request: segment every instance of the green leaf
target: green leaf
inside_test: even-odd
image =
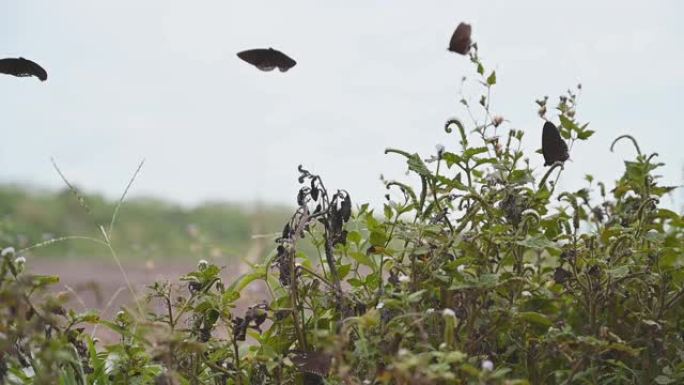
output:
[[[387,241],[387,236],[385,232],[383,231],[372,231],[370,235],[370,241],[371,245],[376,246],[382,246],[383,246],[383,248]]]
[[[442,155],[442,159],[444,159],[445,160],[448,167],[450,168],[455,164],[460,163],[464,160],[459,155],[449,152],[444,152]]]
[[[621,265],[621,266],[608,270],[608,274],[613,278],[621,278],[625,276],[629,273],[629,267],[625,265]]]
[[[375,265],[370,257],[364,253],[358,252],[350,252],[348,255],[353,259],[360,264],[372,267],[376,266]]]
[[[340,265],[338,269],[338,272],[340,279],[344,279],[347,276],[351,269],[351,264],[342,264],[344,265]]]
[[[543,235],[539,234],[534,236],[528,236],[526,239],[515,242],[519,245],[538,250],[550,249],[561,250],[555,243],[551,241]]]
[[[477,147],[475,148],[470,148],[463,152],[463,158],[467,160],[478,154],[486,153],[488,151],[487,147]]]
[[[240,298],[240,292],[231,290],[228,290],[223,293],[221,298],[223,303],[225,304],[229,304],[234,302]]]
[[[94,323],[95,323],[99,322],[100,318],[100,316],[94,311],[87,311],[89,312],[82,313],[78,315],[78,318],[79,322]]]
[[[664,385],[671,384],[676,382],[676,380],[664,375],[660,375],[656,377],[655,376],[654,382],[660,385]]]
[[[578,132],[578,136],[577,134],[578,139],[582,140],[586,140],[587,139],[593,135],[595,131],[591,130],[586,130]]]
[[[264,266],[259,265],[254,267],[254,270],[250,273],[245,274],[241,276],[230,285],[230,287],[226,289],[228,290],[240,292],[241,291],[252,282],[255,280],[264,278],[266,275],[266,270]]]
[[[497,286],[499,282],[498,277],[496,274],[482,274],[478,279],[478,286],[482,288],[492,288]]]
[[[422,298],[423,294],[427,291],[425,289],[421,289],[423,290],[420,290],[410,294],[407,299],[409,303],[414,303],[419,302]]]
[[[441,185],[448,187],[452,189],[457,189],[463,191],[469,190],[468,189],[468,187],[461,182],[461,175],[459,172],[453,179],[449,178],[446,177],[441,175],[437,177],[437,179]]]
[[[495,71],[491,71],[493,72],[488,76],[487,80],[487,84],[491,86],[492,85],[496,84],[496,73]]]
[[[675,212],[667,209],[661,208],[659,208],[656,215],[659,218],[670,219],[675,220],[679,219],[679,215]]]
[[[31,276],[32,285],[37,288],[38,287],[42,287],[54,284],[59,283],[60,280],[59,276],[53,275],[36,275],[32,277]]]
[[[579,133],[581,131],[579,127],[569,118],[564,115],[560,115],[559,117],[562,126],[569,130],[574,131]]]
[[[417,173],[422,176],[427,177],[431,177],[431,172],[427,167],[418,154],[414,154],[409,157],[407,161],[409,169]]]
[[[546,327],[551,327],[552,323],[546,316],[540,313],[534,312],[520,312],[518,315],[519,318],[525,321],[538,325]]]
[[[361,233],[355,230],[351,230],[353,231],[349,231],[347,236],[347,240],[357,245],[361,243],[362,238]]]
[[[384,204],[384,214],[386,219],[389,220],[391,219],[393,215],[393,211],[390,205],[386,204]]]
[[[513,170],[509,175],[509,182],[516,184],[524,184],[534,182],[534,178],[529,170],[523,169],[518,170]]]

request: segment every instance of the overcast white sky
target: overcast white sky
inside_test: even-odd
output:
[[[470,22],[484,61],[497,70],[499,82],[493,96],[493,109],[512,122],[512,127],[526,130],[526,146],[540,175],[543,158],[531,152],[540,146],[542,121],[537,117],[534,99],[547,94],[554,97],[581,81],[584,87],[578,116],[597,132],[590,142],[576,144],[562,179],[565,186],[579,188],[586,172],[610,183],[622,173],[622,161],[633,156],[633,149],[624,142],[613,155],[607,151],[612,139],[626,132],[636,136],[645,152],[657,152],[668,167],[662,170],[665,183],[681,185],[683,164],[684,29],[680,21],[684,8],[679,1],[390,1],[206,1],[124,0],[12,1],[0,1],[0,57],[23,56],[40,62],[49,72],[48,82],[0,76],[0,182],[19,182],[48,187],[63,186],[48,160],[53,155],[68,178],[88,191],[118,196],[142,157],[148,160],[133,190],[133,195],[151,195],[191,204],[210,199],[293,203],[298,188],[296,166],[301,163],[325,178],[329,187],[349,189],[355,201],[379,202],[385,192],[378,175],[401,177],[405,166],[400,158],[382,155],[388,145],[429,154],[437,142],[456,150],[457,138],[442,131],[446,118],[467,116],[458,103],[459,78],[472,72],[467,60],[446,50],[452,31],[460,21]],[[234,53],[244,49],[273,46],[296,58],[299,64],[287,73],[263,73],[239,60]]]

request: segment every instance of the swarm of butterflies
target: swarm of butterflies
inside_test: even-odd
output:
[[[286,72],[297,64],[295,60],[283,52],[269,47],[246,50],[236,53],[240,59],[254,66],[261,71],[271,71],[277,68],[281,72]],[[564,162],[569,159],[568,148],[558,129],[553,123],[546,121],[543,127],[542,138],[542,152],[545,161],[544,166],[550,166],[557,162]],[[22,57],[0,59],[0,73],[21,77],[35,76],[42,81],[46,81],[48,76],[46,70],[38,64]],[[468,55],[473,44],[471,40],[472,30],[471,25],[461,22],[454,31],[450,40],[448,50],[461,55]]]
[[[281,72],[286,72],[295,66],[297,62],[289,56],[278,50],[269,47],[245,50],[237,53],[238,58],[254,66],[261,71],[271,71],[277,68]],[[542,138],[542,152],[545,161],[544,166],[549,166],[559,162],[564,162],[569,159],[568,148],[558,129],[553,123],[546,121],[543,127]],[[17,77],[26,77],[35,76],[41,81],[46,81],[48,76],[46,70],[38,64],[22,57],[0,59],[0,72]],[[293,363],[303,372],[318,376],[323,376],[329,371],[331,356],[321,352],[293,352]],[[473,45],[471,40],[472,28],[470,24],[460,23],[455,30],[450,40],[448,50],[461,55],[468,55]]]

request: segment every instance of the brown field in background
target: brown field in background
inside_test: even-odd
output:
[[[60,283],[53,285],[53,290],[71,292],[69,306],[78,312],[93,309],[98,310],[104,319],[112,319],[122,306],[126,306],[133,310],[135,306],[120,269],[114,262],[98,258],[91,260],[85,258],[73,259],[53,259],[41,257],[27,261],[29,272],[35,274],[56,275],[60,277]],[[182,284],[178,289],[187,293],[187,284],[179,281],[179,277],[196,269],[197,260],[189,258],[185,260],[153,261],[123,261],[123,267],[133,287],[141,298],[150,291],[145,288],[157,281],[169,281]],[[235,315],[242,316],[248,306],[269,299],[265,289],[260,282],[254,282],[243,291],[234,311]],[[227,287],[235,279],[249,269],[243,261],[213,260],[211,262],[223,268],[221,276]],[[103,327],[99,327],[96,336],[107,342],[116,337]]]

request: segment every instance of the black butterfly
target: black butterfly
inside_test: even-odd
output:
[[[562,138],[558,129],[553,123],[546,121],[543,127],[542,140],[542,151],[545,161],[544,166],[548,166],[553,164],[557,161],[564,162],[569,159],[568,147],[566,143]]]
[[[292,351],[291,359],[292,361],[300,372],[316,375],[322,377],[326,377],[330,370],[332,358],[328,353],[312,351],[310,352]]]
[[[448,50],[462,55],[466,55],[469,51],[471,46],[471,34],[472,30],[471,25],[461,22],[457,27],[452,36],[450,41]]]
[[[285,72],[296,65],[296,61],[280,51],[270,48],[267,49],[255,49],[247,50],[237,53],[237,56],[241,59],[255,66],[262,71],[270,71],[277,67],[281,72]]]
[[[47,72],[38,64],[30,60],[20,57],[18,58],[10,58],[0,59],[0,73],[21,77],[35,76],[42,81],[47,80]]]

